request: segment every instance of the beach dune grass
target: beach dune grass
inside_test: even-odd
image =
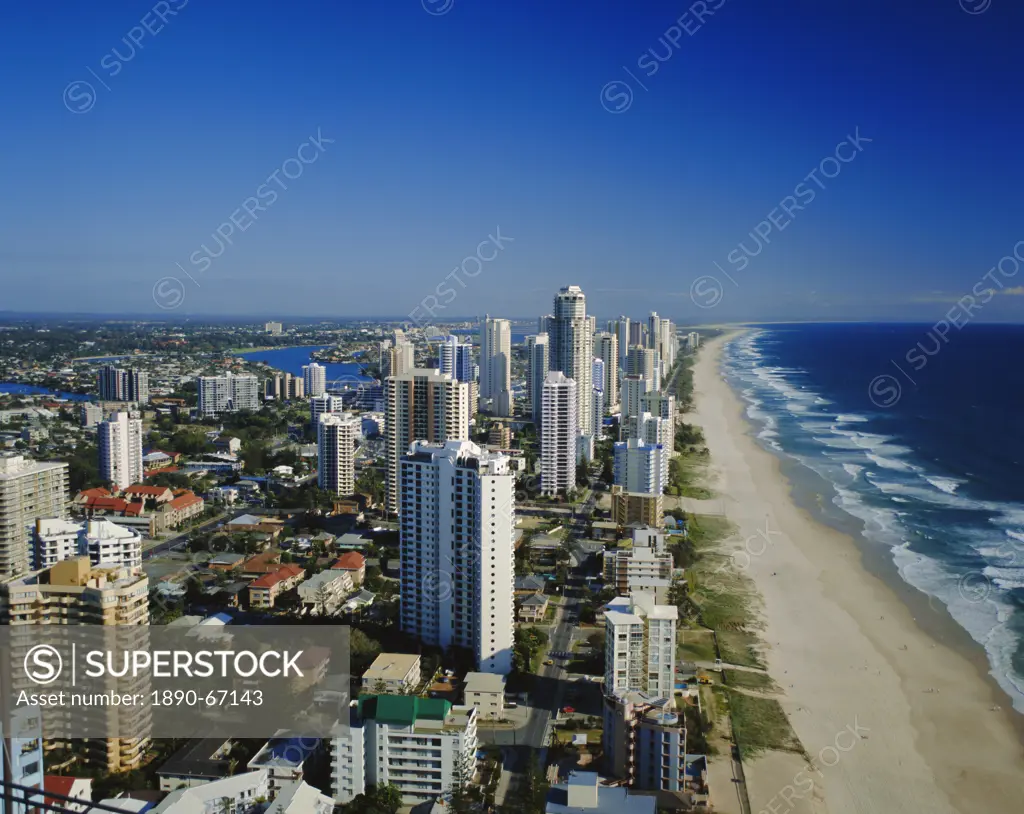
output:
[[[762,655],[763,645],[758,637],[750,633],[739,630],[727,630],[718,632],[718,644],[722,659],[725,663],[762,669],[766,669],[766,664]],[[736,675],[748,676],[753,674],[736,671]],[[741,682],[736,682],[739,686],[743,686]]]
[[[689,536],[697,550],[717,545],[737,532],[737,527],[724,516],[699,514],[691,514],[688,519],[687,530]]]
[[[730,687],[761,692],[777,692],[780,688],[767,673],[744,670],[725,670],[723,674],[724,683]]]
[[[703,500],[712,498],[714,494],[712,490],[705,485],[708,471],[708,460],[707,455],[696,451],[685,451],[671,457],[669,464],[669,484],[665,491],[666,495],[686,497]]]
[[[773,750],[805,754],[805,750],[793,730],[779,702],[775,699],[758,697],[724,688],[717,695],[719,700],[725,699],[731,715],[733,736],[743,760],[748,760],[765,750]]]

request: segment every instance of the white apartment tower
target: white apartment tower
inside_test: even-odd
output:
[[[480,326],[480,398],[490,401],[492,412],[498,416],[510,416],[512,412],[511,379],[511,325],[507,319],[495,319],[488,316]]]
[[[618,382],[619,359],[618,352],[618,339],[615,334],[608,332],[600,332],[594,336],[594,357],[603,361],[603,373],[604,379],[601,387],[604,391],[606,408],[619,403]],[[598,382],[594,381],[594,387],[598,388]]]
[[[234,374],[229,372],[223,375],[213,376],[199,376],[198,381],[198,411],[202,417],[212,417],[224,412],[248,411],[253,412],[259,411],[259,389],[258,378],[251,374]]]
[[[394,332],[394,340],[387,340],[381,344],[381,360],[380,364],[383,377],[402,375],[413,370],[415,365],[415,346],[405,335],[403,330],[399,329]]]
[[[456,362],[457,350],[459,343],[458,337],[454,335],[446,335],[439,344],[438,351],[438,359],[439,369],[442,374],[451,375],[454,379],[458,378],[456,371]]]
[[[677,341],[675,335],[675,327],[671,321],[667,319],[662,319],[660,325],[660,333],[658,349],[662,360],[667,370],[671,368],[675,361],[677,346]]]
[[[320,415],[318,426],[318,484],[319,488],[337,495],[351,495],[355,493],[355,459],[356,439],[361,427],[361,420],[349,414],[341,415],[330,413]]]
[[[578,418],[577,383],[560,371],[550,372],[544,382],[542,397],[541,448],[542,475],[541,480],[541,492],[545,495],[554,496],[560,492],[564,493],[575,487],[577,454]]]
[[[472,775],[478,746],[477,727],[479,712],[475,706],[453,706],[448,700],[389,695],[365,695],[352,703],[347,729],[339,729],[338,735],[331,739],[332,794],[336,802],[346,804],[368,789],[383,784],[393,784],[400,790],[404,804],[432,802],[449,792],[460,777],[464,782]]]
[[[639,591],[612,600],[605,608],[606,644],[604,693],[609,696],[619,691],[639,691],[651,697],[672,699],[674,690],[676,633],[678,610],[674,605],[657,605],[653,592]]]
[[[528,359],[527,388],[529,401],[531,409],[531,415],[539,434],[541,426],[543,387],[549,371],[549,339],[546,333],[527,337]]]
[[[673,441],[676,422],[676,400],[674,395],[667,394],[662,391],[650,391],[640,396],[640,413],[648,412],[657,417],[664,419],[668,424]]]
[[[443,648],[457,646],[473,650],[479,671],[507,676],[512,668],[514,613],[515,476],[505,455],[485,451],[469,441],[449,441],[441,445],[418,441],[401,461],[401,629],[425,643]]]
[[[561,289],[554,299],[554,317],[551,323],[550,342],[550,371],[560,371],[577,384],[577,420],[580,434],[592,435],[592,372],[594,320],[586,315],[586,297],[579,286],[568,286]]]
[[[651,390],[650,381],[641,375],[631,374],[625,374],[622,379],[620,397],[621,395],[620,410],[621,418],[637,415],[641,412],[641,405],[643,397]]]
[[[142,537],[134,530],[101,518],[94,518],[80,524],[56,518],[41,518],[36,521],[34,544],[34,568],[47,569],[64,560],[88,556],[92,567],[113,568],[140,568],[142,564]]]
[[[318,426],[321,415],[328,414],[339,414],[344,412],[343,397],[329,394],[324,394],[310,399],[310,409],[311,423],[314,428]]]
[[[388,377],[385,381],[386,407],[386,434],[388,465],[388,487],[387,498],[388,512],[398,512],[400,500],[399,467],[401,458],[415,441],[422,440],[439,443],[451,440],[464,440],[469,438],[469,412],[470,384],[456,381],[434,369],[414,369],[401,375]]]
[[[662,444],[648,444],[637,438],[625,440],[614,444],[614,483],[623,487],[626,492],[661,495],[667,485],[668,465],[668,452]]]
[[[38,517],[66,518],[68,501],[68,465],[64,463],[30,461],[18,455],[0,455],[0,576],[11,576],[27,572],[30,567],[30,553],[34,524]]]
[[[38,569],[48,568],[60,561],[83,555],[79,549],[79,539],[82,529],[81,524],[59,518],[36,518],[33,545],[33,568]]]
[[[326,367],[315,362],[313,362],[302,367],[305,395],[307,397],[317,397],[326,394]]]
[[[142,419],[132,418],[130,413],[122,411],[98,425],[98,442],[100,475],[106,482],[114,485],[119,489],[124,489],[143,480],[142,442]]]

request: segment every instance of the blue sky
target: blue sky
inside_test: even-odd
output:
[[[431,294],[447,307],[436,316],[545,313],[559,285],[581,284],[599,316],[656,310],[684,321],[815,319],[937,319],[1024,238],[1020,39],[1024,31],[1024,5],[1008,0],[829,0],[662,2],[552,0],[220,1],[10,4],[3,29],[5,121],[0,133],[8,191],[0,203],[0,310],[147,313],[185,315],[406,315]],[[979,318],[1018,320],[1024,312],[1023,273],[1003,278]],[[738,262],[760,224],[769,241],[744,267]],[[860,146],[848,163],[826,160],[853,134]],[[241,207],[250,197],[266,205],[250,219]],[[787,195],[806,202],[803,209],[779,210]],[[222,254],[213,235],[220,227],[232,240]],[[795,194],[800,183],[813,185],[814,200]],[[501,251],[482,245],[500,228]]]

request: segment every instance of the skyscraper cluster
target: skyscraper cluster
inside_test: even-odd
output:
[[[98,376],[98,392],[100,401],[117,401],[145,403],[149,401],[149,381],[147,372],[135,369],[123,370],[111,365],[105,365],[100,370]]]

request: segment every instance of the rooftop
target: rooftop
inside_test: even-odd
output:
[[[226,750],[231,741],[218,738],[191,739],[182,749],[175,753],[156,771],[161,776],[210,778],[215,779],[227,776],[230,768]]]
[[[568,782],[551,787],[548,793],[546,809],[547,814],[654,814],[656,807],[656,796],[631,793],[623,786],[611,786],[601,785],[599,776],[594,772],[574,772],[569,778]]]
[[[365,557],[360,553],[356,551],[349,551],[344,554],[332,565],[332,569],[359,570],[365,566]]]
[[[465,692],[474,692],[504,693],[506,682],[505,676],[495,674],[476,672],[468,672],[465,677]]]
[[[379,680],[402,680],[420,662],[420,656],[413,654],[387,653],[380,653],[363,675],[363,679],[372,681]]]
[[[304,569],[297,565],[288,564],[280,566],[275,570],[260,577],[253,581],[250,586],[252,588],[270,588],[285,580],[293,578],[304,573]]]
[[[358,714],[361,719],[373,720],[382,723],[404,726],[411,726],[420,721],[428,721],[443,722],[452,709],[451,702],[439,699],[426,699],[413,696],[385,695],[369,695],[361,697],[358,701]]]

